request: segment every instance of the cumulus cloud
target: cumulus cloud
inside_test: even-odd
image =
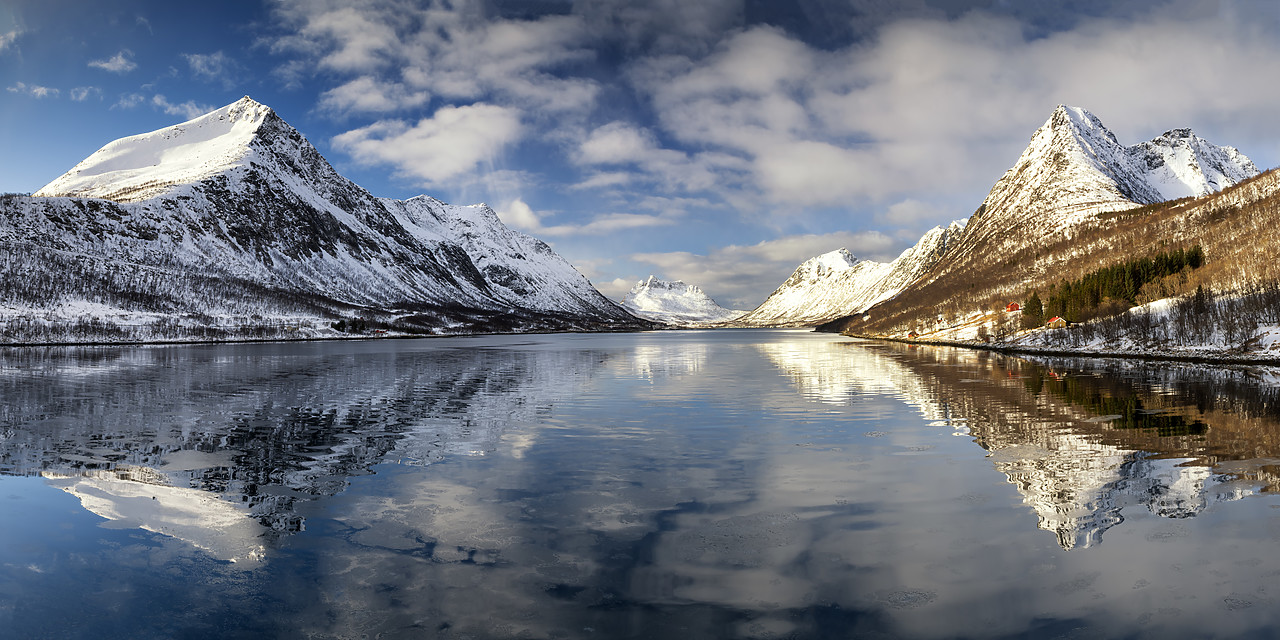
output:
[[[356,113],[389,113],[425,105],[431,96],[427,91],[412,91],[402,83],[387,82],[368,76],[363,76],[322,93],[320,100],[320,107],[329,112],[341,115]]]
[[[681,211],[667,210],[657,214],[611,213],[598,215],[582,223],[547,225],[543,223],[544,214],[534,211],[523,199],[517,198],[500,207],[496,211],[499,217],[505,224],[535,235],[552,237],[563,236],[604,235],[624,230],[669,225],[674,224]]]
[[[771,291],[787,279],[800,263],[814,256],[844,247],[860,258],[886,261],[896,257],[898,242],[883,233],[871,232],[838,232],[826,234],[807,234],[787,236],[753,245],[732,245],[715,249],[704,255],[690,252],[642,253],[630,255],[632,260],[653,265],[656,271],[670,278],[698,284],[722,305],[748,309],[758,306]]]
[[[93,60],[88,63],[88,67],[98,68],[113,73],[124,74],[136,68],[137,64],[131,59],[133,55],[130,50],[125,49],[110,58],[101,60]]]
[[[6,89],[9,93],[15,93],[29,96],[37,99],[57,96],[60,92],[57,88],[53,88],[36,85],[28,85],[22,82],[18,82]]]
[[[1275,40],[1228,18],[1204,20],[1176,13],[1143,15],[1136,19],[1090,18],[1069,30],[1032,38],[1015,18],[971,11],[960,17],[904,20],[885,25],[869,42],[823,51],[773,27],[755,27],[733,35],[706,57],[669,56],[638,60],[628,78],[650,101],[663,131],[685,146],[719,149],[744,160],[765,199],[807,206],[866,205],[917,192],[950,193],[993,181],[1014,160],[1031,133],[1059,102],[1087,106],[1115,129],[1153,135],[1167,127],[1189,125],[1240,132],[1242,121],[1276,136],[1280,127],[1264,116],[1280,96],[1280,86],[1248,80],[1280,71],[1280,47]]]
[[[575,160],[580,165],[586,166],[601,165],[630,165],[641,172],[636,176],[658,184],[665,190],[697,192],[712,188],[721,180],[716,174],[713,161],[707,156],[691,155],[683,151],[661,147],[649,131],[621,122],[613,122],[595,129],[579,144]]]
[[[429,186],[444,184],[474,171],[480,163],[491,158],[506,146],[518,141],[523,134],[518,112],[505,107],[487,104],[477,104],[457,107],[449,106],[437,110],[432,116],[411,124],[401,120],[385,120],[341,134],[333,138],[334,147],[349,154],[359,162],[370,165],[392,165],[402,175],[415,179],[422,185]]]
[[[412,7],[390,0],[381,0],[353,6],[341,2],[279,3],[275,15],[294,31],[273,43],[272,50],[303,55],[319,68],[353,78],[394,74],[409,94],[424,92],[457,100],[500,100],[508,106],[534,113],[578,111],[593,105],[598,83],[588,78],[552,73],[558,66],[589,60],[595,55],[584,44],[592,37],[581,20],[573,16],[547,15],[529,19],[506,19],[489,16],[481,2],[465,1],[450,4]]]

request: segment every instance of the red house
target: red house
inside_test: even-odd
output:
[[[1006,312],[1011,312],[1020,311],[1020,307],[1019,303],[1015,302],[1010,302],[1006,308]]]

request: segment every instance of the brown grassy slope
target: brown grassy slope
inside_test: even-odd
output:
[[[1043,297],[1051,283],[1076,279],[1099,268],[1173,248],[1200,244],[1206,253],[1206,264],[1181,285],[1183,291],[1201,284],[1221,292],[1237,290],[1259,282],[1280,280],[1280,266],[1274,256],[1280,255],[1280,170],[1274,169],[1215,194],[1196,199],[1184,199],[1100,215],[1068,231],[1037,242],[1019,243],[1020,229],[992,229],[990,224],[976,227],[984,232],[969,237],[957,251],[945,257],[930,273],[897,296],[868,310],[869,321],[853,315],[824,325],[820,330],[867,334],[895,335],[912,330],[926,331],[961,314],[1000,308],[1009,302],[1023,300],[1029,291],[1038,289]],[[982,223],[981,212],[969,224]]]

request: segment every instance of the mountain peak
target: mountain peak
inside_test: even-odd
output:
[[[1084,108],[1065,105],[1058,105],[1042,128],[1052,131],[1073,131],[1077,144],[1081,138],[1102,138],[1111,143],[1118,145],[1118,141],[1112,132],[1104,126],[1099,118]]]
[[[729,320],[742,315],[743,311],[729,310],[719,306],[696,285],[689,285],[680,280],[666,281],[651,275],[646,279],[638,282],[628,293],[622,302],[622,306],[637,317],[684,326],[696,326]]]
[[[802,268],[808,267],[812,269],[824,269],[835,271],[847,269],[853,266],[859,262],[858,258],[846,249],[842,247],[836,250],[825,253],[810,259],[803,264]]]
[[[124,202],[138,201],[159,195],[178,185],[191,183],[245,163],[251,151],[251,146],[264,122],[278,118],[272,109],[247,97],[186,122],[147,133],[122,138],[109,143],[34,194],[42,197],[65,196],[101,198]]]

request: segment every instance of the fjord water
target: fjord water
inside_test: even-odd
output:
[[[800,331],[725,330],[170,347],[12,349],[0,355],[0,636],[67,638],[269,637],[318,638],[1229,637],[1275,634],[1280,570],[1280,413],[1275,372],[1106,360],[1022,359],[975,351],[875,343]]]

